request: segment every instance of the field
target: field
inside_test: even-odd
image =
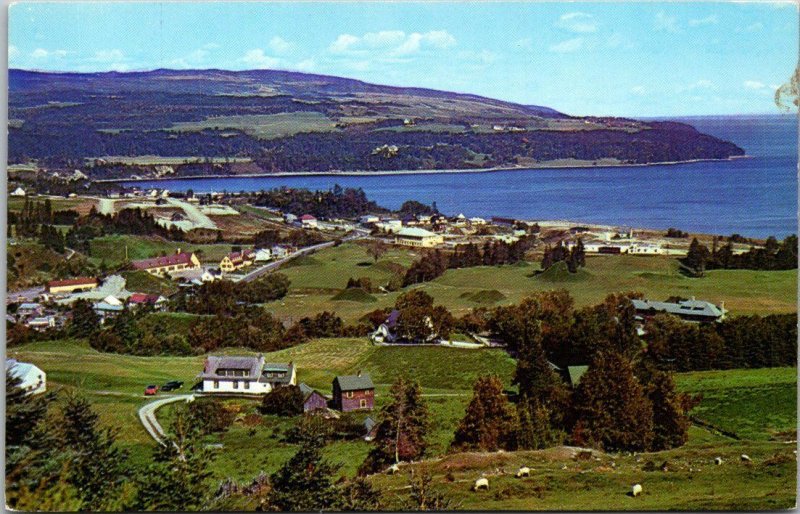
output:
[[[295,112],[264,115],[238,115],[214,117],[198,122],[177,122],[168,130],[182,132],[196,132],[206,130],[239,130],[251,136],[261,139],[272,139],[292,136],[299,133],[308,132],[328,132],[337,130],[333,121],[322,114],[317,112]]]
[[[586,268],[575,274],[543,273],[537,276],[538,262],[496,267],[486,266],[448,271],[437,279],[419,286],[457,315],[462,314],[475,307],[516,303],[533,292],[564,288],[569,291],[579,307],[599,303],[608,294],[614,292],[639,291],[650,299],[663,300],[674,295],[708,300],[718,304],[723,302],[731,314],[762,314],[796,312],[797,271],[714,270],[697,280],[680,274],[675,257],[626,256],[588,256]],[[394,247],[375,264],[362,247],[355,244],[344,244],[297,260],[293,265],[282,270],[292,281],[289,295],[279,302],[266,305],[273,313],[285,319],[302,312],[306,315],[331,309],[347,321],[353,321],[371,310],[392,305],[399,293],[372,293],[377,302],[334,301],[333,297],[346,286],[348,278],[370,277],[375,287],[386,283],[392,275],[392,265],[406,267],[418,257],[415,252]]]
[[[434,474],[434,485],[469,509],[589,509],[598,507],[621,509],[784,508],[793,505],[795,472],[792,450],[796,447],[783,441],[795,439],[796,401],[796,368],[779,368],[677,374],[679,389],[704,395],[693,414],[707,422],[737,432],[740,441],[696,426],[691,428],[689,444],[681,448],[656,454],[628,455],[598,455],[599,461],[574,459],[568,447],[532,452],[488,454],[455,454],[423,464]],[[298,379],[328,394],[333,376],[360,370],[371,374],[376,384],[376,399],[379,407],[386,402],[392,378],[403,375],[419,379],[433,419],[428,437],[431,457],[443,456],[471,395],[471,385],[478,374],[494,372],[508,384],[515,364],[502,350],[465,350],[434,347],[401,348],[373,346],[361,339],[326,339],[267,354],[268,361],[294,361],[298,366]],[[66,340],[32,344],[9,349],[8,356],[37,364],[47,372],[49,389],[79,389],[95,404],[104,423],[119,428],[121,441],[138,463],[147,459],[154,445],[135,418],[138,408],[149,400],[140,395],[144,385],[178,379],[190,386],[202,366],[202,357],[138,357],[97,353],[83,342]],[[254,427],[237,422],[224,434],[207,438],[209,443],[222,443],[226,451],[218,452],[214,467],[215,477],[249,480],[261,471],[271,473],[296,451],[297,446],[282,441],[282,436],[295,420],[266,416]],[[361,440],[337,443],[326,448],[326,457],[342,466],[339,474],[352,475],[371,446]],[[468,488],[481,473],[495,474],[498,468],[513,470],[522,463],[535,469],[533,478],[519,482],[508,475],[491,477],[491,492],[471,493]],[[395,478],[379,475],[371,478],[393,503],[408,483],[407,467]],[[625,495],[632,483],[644,484],[644,496],[634,499]],[[256,400],[234,400],[246,412],[255,412]],[[168,405],[158,415],[166,423],[172,415]],[[747,453],[753,460],[752,464],[738,461],[741,453]],[[643,471],[649,460],[656,464],[657,471]],[[722,456],[723,466],[713,466],[714,457]],[[665,460],[670,470],[664,473],[658,469]],[[253,353],[228,348],[224,353]],[[191,321],[180,320],[176,328]]]
[[[92,162],[97,159],[102,159],[109,163],[113,163],[136,166],[173,165],[178,165],[186,163],[203,162],[207,158],[194,156],[178,157],[168,157],[153,155],[134,156],[133,157],[125,156],[107,156],[91,158],[86,160]],[[210,159],[212,163],[218,163],[237,162],[242,163],[251,162],[250,158],[233,157],[229,158],[214,157]]]
[[[183,242],[174,242],[155,237],[120,235],[114,235],[96,238],[91,241],[90,252],[90,257],[97,265],[104,260],[108,266],[115,267],[123,263],[126,257],[126,250],[129,261],[159,256],[163,253],[171,254],[180,249],[184,251],[197,253],[201,262],[211,262],[217,264],[225,255],[231,251],[231,245],[225,244],[195,244]]]
[[[51,196],[31,196],[27,199],[35,204],[37,201],[43,203],[46,199],[50,199],[53,211],[66,210],[73,210],[77,211],[82,215],[87,215],[92,206],[96,206],[98,202],[94,199],[85,197],[68,198]],[[26,197],[13,197],[9,196],[7,199],[7,210],[11,212],[17,212],[21,211],[25,203]]]

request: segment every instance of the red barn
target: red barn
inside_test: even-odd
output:
[[[372,410],[374,407],[374,385],[369,375],[360,372],[356,375],[337,376],[334,380],[332,385],[333,393],[333,408],[345,412],[357,410]]]

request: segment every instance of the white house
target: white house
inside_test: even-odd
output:
[[[255,255],[255,262],[265,262],[271,260],[272,256],[272,252],[267,248],[265,248],[256,250]]]
[[[46,392],[46,373],[42,370],[33,364],[20,362],[13,359],[6,359],[6,373],[11,375],[20,379],[21,383],[19,384],[22,389],[26,390],[27,394],[38,394]]]
[[[27,195],[26,194],[25,190],[20,187],[19,187],[13,191],[10,195],[16,197],[24,197]]]
[[[293,363],[266,363],[264,357],[260,356],[207,356],[204,362],[204,371],[197,376],[202,380],[202,392],[212,394],[267,394],[277,387],[288,385],[296,385],[296,369]]]
[[[652,243],[640,243],[642,242],[633,244],[629,248],[628,253],[632,254],[645,255],[659,255],[663,253],[662,248],[660,245]]]
[[[361,224],[367,224],[376,223],[380,221],[379,217],[375,215],[363,215],[365,216],[361,216],[359,220]]]
[[[300,220],[303,228],[318,228],[317,219],[312,215],[308,214],[304,214],[304,215],[300,217]]]
[[[444,240],[442,235],[434,233],[424,229],[418,228],[403,228],[397,232],[395,239],[395,244],[407,246],[430,248],[443,244]]]
[[[285,247],[276,245],[272,247],[271,252],[275,259],[281,259],[287,257],[291,252]]]

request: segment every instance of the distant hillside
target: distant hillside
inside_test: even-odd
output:
[[[180,175],[316,171],[455,169],[582,163],[619,164],[726,158],[745,153],[737,145],[700,133],[689,125],[667,122],[647,122],[618,118],[572,117],[543,106],[523,105],[472,95],[423,89],[376,85],[350,79],[281,71],[165,70],[124,73],[49,73],[9,70],[9,163],[35,162],[44,167],[84,167],[94,178],[154,176],[160,159],[126,159],[141,156],[171,157],[169,173]]]

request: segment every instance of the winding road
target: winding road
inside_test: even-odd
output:
[[[158,444],[164,445],[165,432],[158,421],[155,414],[158,409],[166,404],[181,401],[192,402],[196,397],[192,394],[185,394],[183,395],[177,395],[159,399],[144,405],[139,409],[138,415],[141,422],[145,429]]]

